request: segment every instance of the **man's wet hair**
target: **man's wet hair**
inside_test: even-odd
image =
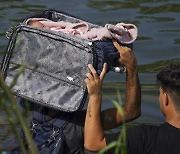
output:
[[[162,70],[157,74],[157,81],[158,85],[162,88],[163,92],[165,92],[169,94],[173,102],[176,109],[177,110],[180,112],[180,64],[172,64]]]

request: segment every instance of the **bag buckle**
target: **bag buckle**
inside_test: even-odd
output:
[[[10,27],[12,28],[7,29],[6,34],[6,38],[9,39],[10,39],[14,31],[15,27]]]
[[[50,137],[51,140],[55,140],[57,135],[58,135],[60,131],[59,128],[53,128],[53,132],[51,136]]]
[[[34,133],[36,133],[35,127],[39,124],[38,123],[37,121],[32,121],[32,125],[30,130]]]

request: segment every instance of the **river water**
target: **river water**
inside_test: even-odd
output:
[[[142,87],[142,116],[134,122],[141,123],[149,123],[158,124],[164,121],[164,118],[159,108],[158,99],[158,90],[156,86],[156,74],[161,68],[166,66],[171,63],[175,62],[180,63],[180,0],[58,0],[15,0],[0,0],[0,62],[2,62],[3,53],[5,52],[8,41],[5,37],[5,32],[8,28],[17,24],[23,20],[27,15],[44,10],[53,9],[65,12],[90,22],[104,26],[106,23],[110,23],[114,24],[119,22],[134,23],[138,28],[138,38],[134,44],[134,52],[138,62],[140,80]],[[122,99],[120,100],[124,101],[124,91],[125,75],[110,72],[106,77],[103,88],[103,109],[113,106],[110,100],[113,99],[117,99],[117,91],[121,93]],[[3,112],[1,110],[0,119],[0,135],[3,132],[2,127]]]

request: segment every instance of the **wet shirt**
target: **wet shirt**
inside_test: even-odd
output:
[[[180,129],[174,127],[168,123],[164,123],[159,126],[141,125],[127,130],[127,148],[128,154],[180,154]],[[107,144],[118,139],[119,133],[114,133],[116,134],[112,134],[106,135],[106,138]],[[112,149],[108,152],[111,154],[114,154],[114,149]]]

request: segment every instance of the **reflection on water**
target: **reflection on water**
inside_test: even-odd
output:
[[[139,68],[139,72],[142,73],[155,73],[159,72],[162,68],[166,67],[172,63],[178,63],[180,62],[180,58],[176,58],[178,59],[172,59],[159,61],[149,64],[140,65]]]
[[[180,5],[179,1],[157,0],[148,1],[142,0],[134,0],[132,1],[89,1],[88,7],[89,6],[97,10],[103,14],[111,14],[114,18],[109,18],[109,22],[118,22],[120,18],[124,21],[129,21],[136,24],[139,28],[139,35],[137,43],[135,46],[138,55],[137,57],[139,64],[151,64],[152,62],[156,62],[160,60],[166,60],[178,58],[180,57],[179,46],[179,30],[180,22],[178,16],[180,9]],[[113,21],[110,20],[113,19]]]
[[[97,9],[101,11],[111,11],[121,9],[131,9],[138,8],[140,13],[143,14],[152,14],[164,12],[179,12],[179,10],[180,4],[177,4],[177,1],[171,1],[171,3],[164,4],[163,2],[169,2],[166,0],[149,0],[147,4],[145,0],[139,1],[141,0],[132,0],[128,1],[89,1],[89,6],[93,8]]]
[[[139,65],[140,79],[142,86],[142,116],[136,120],[138,122],[159,123],[163,121],[164,119],[160,111],[158,103],[158,91],[155,85],[156,81],[156,74],[161,68],[166,66],[171,63],[180,63],[180,17],[179,19],[180,11],[180,0],[112,0],[86,0],[88,1],[80,0],[76,1],[72,0],[63,0],[59,1],[53,0],[0,0],[0,62],[2,62],[2,54],[6,50],[7,40],[5,37],[5,32],[8,28],[17,24],[30,14],[47,9],[54,9],[66,12],[90,22],[101,25],[105,25],[107,23],[129,22],[137,25],[138,29],[138,38],[134,45],[134,51]],[[103,87],[103,109],[112,106],[112,104],[109,98],[113,99],[117,99],[116,90],[119,89],[122,97],[122,101],[124,101],[125,79],[125,75],[123,74],[109,73],[106,77],[104,86]],[[2,122],[3,113],[0,116],[0,132],[5,135],[0,135],[0,139],[7,135],[2,129],[7,125]]]

